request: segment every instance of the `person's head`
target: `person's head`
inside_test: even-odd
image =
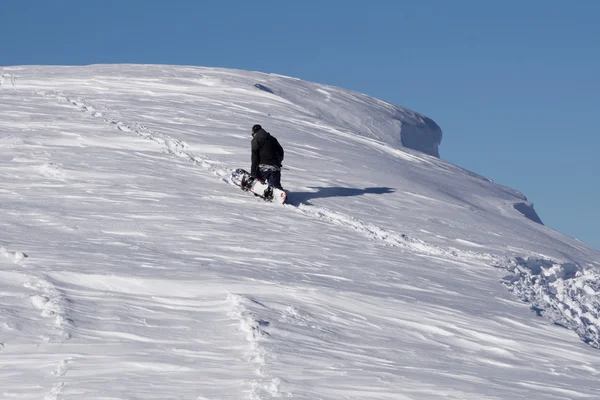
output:
[[[252,128],[252,136],[254,136],[258,131],[262,129],[261,125],[257,124],[255,124]]]

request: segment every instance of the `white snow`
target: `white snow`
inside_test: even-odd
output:
[[[277,75],[211,68],[119,65],[76,67],[7,67],[0,71],[0,373],[1,399],[312,399],[595,399],[600,397],[600,252],[544,226],[523,194],[437,158],[442,131],[427,117],[361,94]],[[258,122],[279,139],[286,151],[282,183],[289,192],[289,205],[268,204],[228,183],[232,169],[249,167],[250,127]]]

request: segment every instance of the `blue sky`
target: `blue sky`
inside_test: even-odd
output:
[[[22,0],[0,4],[0,66],[39,64],[76,65],[98,63],[150,63],[213,66],[273,72],[359,91],[429,115],[443,128],[444,137],[440,151],[442,158],[519,190],[532,201],[545,224],[600,249],[600,157],[596,156],[600,145],[600,112],[600,1],[506,0],[499,2],[474,0],[268,1],[178,1],[107,0],[92,2],[59,0],[49,1]]]

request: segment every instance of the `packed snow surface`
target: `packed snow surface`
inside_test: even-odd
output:
[[[9,67],[0,72],[0,399],[249,399],[595,399],[600,398],[599,252],[545,226],[523,194],[437,158],[442,132],[433,121],[417,113],[354,92],[277,75],[210,68],[122,65],[77,67]],[[283,206],[263,202],[228,182],[232,169],[250,167],[250,127],[257,122],[277,137],[286,151],[282,181],[291,203]]]

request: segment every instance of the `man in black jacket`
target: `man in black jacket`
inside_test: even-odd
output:
[[[252,137],[251,146],[252,152],[251,159],[252,163],[250,171],[251,175],[262,181],[266,181],[271,187],[283,190],[280,183],[282,162],[284,157],[284,151],[277,139],[264,130],[259,124],[252,126]]]

